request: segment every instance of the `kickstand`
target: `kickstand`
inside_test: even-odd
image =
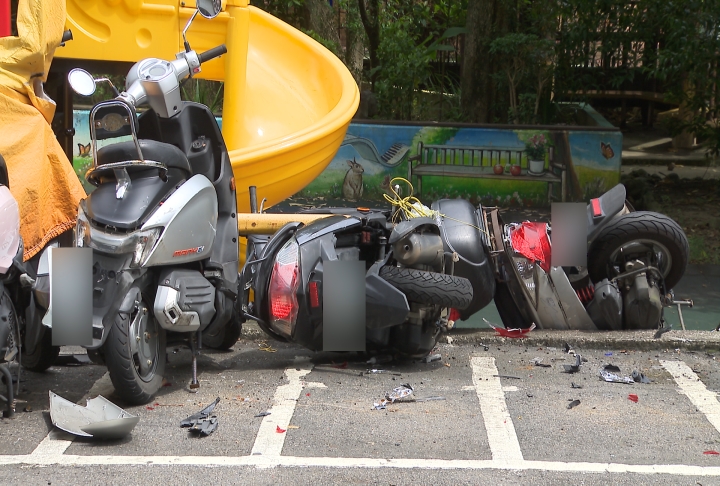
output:
[[[196,389],[200,387],[197,377],[197,357],[199,353],[201,346],[201,334],[199,330],[198,332],[192,335],[190,339],[190,346],[192,354],[192,380],[190,385],[190,389]]]

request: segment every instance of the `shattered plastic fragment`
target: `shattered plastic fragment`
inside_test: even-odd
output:
[[[424,358],[423,361],[425,363],[430,363],[436,361],[438,361],[442,359],[442,356],[439,354],[433,354]]]
[[[628,397],[628,399],[636,403],[637,403],[639,399],[638,395],[634,394],[629,394]]]
[[[637,371],[633,371],[631,375],[633,380],[638,383],[648,384],[652,381],[643,374]]]
[[[386,394],[386,399],[391,401],[393,404],[397,400],[405,398],[413,393],[414,389],[408,384],[402,384],[401,386],[397,387],[391,392]]]
[[[620,383],[631,384],[635,383],[633,379],[629,377],[620,377],[619,375],[610,372],[605,369],[601,369],[599,372],[602,379],[608,382]]]
[[[580,385],[578,385],[573,382],[571,382],[571,388],[577,389],[581,389],[583,387]]]
[[[571,409],[581,404],[580,400],[577,400],[577,399],[570,402],[567,407],[569,409]]]
[[[276,432],[279,433],[285,433],[286,431],[286,429],[282,429],[278,424],[276,427]]]
[[[713,450],[706,450],[708,451],[704,451],[703,454],[708,455],[720,455],[720,452]]]
[[[532,362],[534,366],[540,367],[544,367],[548,368],[552,366],[551,364],[542,363],[542,358],[537,357],[530,361]]]
[[[414,399],[415,402],[438,401],[441,400],[446,400],[446,398],[442,396],[430,396],[432,397],[427,397]]]
[[[496,331],[497,334],[504,337],[513,338],[520,338],[525,337],[525,335],[536,328],[535,322],[528,328],[523,329],[519,328],[512,328],[508,329],[502,328],[491,323],[487,319],[483,318],[483,321]]]
[[[196,424],[201,421],[207,419],[220,401],[220,397],[217,397],[214,402],[209,405],[201,410],[197,413],[191,415],[180,423],[180,427],[195,427]]]
[[[569,365],[565,364],[563,365],[566,373],[575,373],[579,371],[581,364],[581,356],[578,354],[575,355],[576,359],[576,363],[573,365]]]
[[[267,411],[266,412],[262,412],[254,416],[257,418],[258,417],[264,417],[272,414],[270,413],[272,412]]]

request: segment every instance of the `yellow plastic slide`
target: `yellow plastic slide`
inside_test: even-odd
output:
[[[239,212],[249,212],[248,186],[256,185],[259,199],[267,198],[266,207],[287,198],[307,185],[327,166],[338,149],[359,103],[358,87],[348,70],[338,58],[314,40],[280,20],[248,4],[248,0],[222,0],[223,12],[212,21],[197,16],[186,35],[192,47],[199,53],[223,43],[229,48],[227,55],[204,64],[201,78],[225,81],[222,129],[230,154],[236,180]],[[56,51],[56,57],[79,59],[134,62],[149,57],[172,59],[183,48],[181,32],[194,10],[194,0],[67,0],[67,28],[71,28],[75,39]]]

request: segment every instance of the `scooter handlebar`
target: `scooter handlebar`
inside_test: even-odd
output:
[[[64,31],[62,36],[61,43],[64,43],[73,39],[73,35],[70,29],[68,29]]]
[[[205,62],[213,59],[219,57],[227,52],[227,48],[224,44],[219,46],[218,46],[202,53],[198,54],[198,59],[201,64]]]

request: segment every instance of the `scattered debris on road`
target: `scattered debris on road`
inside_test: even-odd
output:
[[[196,433],[201,436],[208,436],[217,429],[218,424],[218,420],[216,416],[210,416],[216,406],[220,402],[220,397],[217,397],[215,401],[197,413],[190,416],[183,420],[180,424],[180,428],[189,428],[189,432]]]
[[[513,328],[507,329],[498,326],[483,318],[483,321],[491,327],[499,335],[503,337],[514,338],[521,338],[526,337],[527,334],[536,328],[535,322],[528,328]]]
[[[652,381],[648,378],[642,373],[636,370],[632,372],[631,376],[633,380],[637,383],[648,384]]]
[[[581,401],[577,399],[573,400],[567,405],[568,410],[569,409],[571,409],[579,405],[580,405]]]
[[[636,382],[630,376],[622,377],[616,373],[620,373],[620,368],[612,364],[608,364],[599,370],[600,377],[607,382],[622,383],[629,384],[633,384]]]
[[[69,401],[50,391],[49,395],[50,401],[50,414],[52,423],[60,429],[75,435],[86,437],[93,437],[103,439],[119,439],[128,435],[139,421],[139,417],[130,414],[102,396],[87,400],[87,406],[83,407]]]
[[[638,403],[639,398],[638,395],[634,394],[629,394],[628,397],[629,400],[635,403]]]
[[[267,411],[265,412],[261,412],[254,416],[255,418],[269,416],[267,415],[271,415],[271,412]]]
[[[574,373],[579,372],[581,364],[582,359],[580,355],[579,354],[575,354],[576,359],[576,363],[574,365],[570,365],[566,364],[563,365],[566,373]]]
[[[553,365],[545,363],[542,363],[543,359],[538,357],[537,357],[530,361],[534,366],[541,367],[549,368]]]

